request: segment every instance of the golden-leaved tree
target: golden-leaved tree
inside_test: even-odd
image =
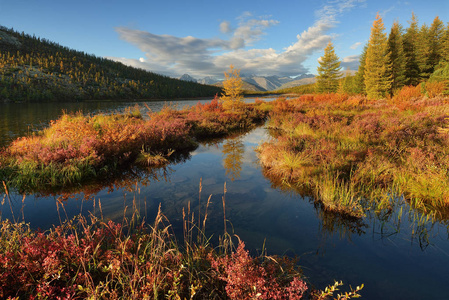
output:
[[[242,89],[243,83],[240,77],[240,70],[233,68],[235,67],[231,64],[228,72],[224,72],[225,78],[223,82],[223,87],[224,91],[220,98],[220,100],[226,110],[234,110],[238,109],[241,104],[243,103],[242,98],[243,100]]]

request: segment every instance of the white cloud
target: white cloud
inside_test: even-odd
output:
[[[223,21],[220,25],[220,31],[223,33],[228,33],[232,32],[232,28],[231,27],[230,22],[226,21]]]
[[[389,8],[381,12],[380,11],[380,16],[383,18],[385,18],[386,15],[395,9],[395,7],[393,6]]]
[[[337,20],[344,12],[365,1],[366,0],[329,0],[328,4],[316,12],[317,19],[314,24],[296,36],[296,40],[289,46],[279,52],[271,48],[265,49],[249,49],[253,44],[263,38],[268,28],[279,24],[278,21],[267,17],[263,18],[255,18],[247,11],[238,18],[238,26],[234,29],[229,21],[223,21],[218,25],[221,32],[229,35],[228,39],[213,38],[209,39],[202,39],[191,36],[179,37],[168,35],[158,35],[148,32],[123,27],[115,28],[120,38],[134,45],[144,52],[147,57],[138,59],[111,58],[126,64],[171,76],[178,76],[185,73],[198,77],[209,76],[221,76],[231,63],[240,69],[242,73],[253,73],[261,75],[270,75],[293,76],[309,72],[302,64],[314,53],[323,49],[332,38],[328,31],[337,25]]]
[[[359,65],[360,55],[350,55],[352,56],[348,56],[342,59],[341,64],[342,67],[346,70],[358,70]]]
[[[361,42],[357,42],[355,43],[349,47],[351,48],[349,49],[354,49],[354,50],[358,48],[362,43]]]

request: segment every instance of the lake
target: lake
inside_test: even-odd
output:
[[[222,199],[225,182],[227,191],[225,196],[227,227],[228,232],[238,235],[252,253],[258,254],[264,246],[269,254],[297,255],[306,277],[320,289],[338,279],[353,287],[365,283],[362,293],[363,299],[449,299],[449,246],[447,221],[424,221],[422,216],[413,210],[401,199],[397,199],[392,212],[386,215],[368,214],[362,221],[356,222],[324,212],[310,200],[280,186],[266,177],[258,161],[255,149],[261,142],[271,137],[263,126],[249,132],[234,135],[226,139],[214,140],[202,144],[188,156],[164,169],[155,170],[150,173],[126,174],[112,182],[99,182],[62,195],[12,195],[11,206],[6,200],[1,209],[1,217],[29,222],[32,227],[46,229],[80,213],[86,215],[90,212],[117,221],[122,221],[125,209],[129,215],[134,209],[151,224],[159,206],[170,221],[175,232],[180,232],[182,227],[182,209],[190,206],[193,212],[204,214],[207,198],[211,195],[211,203],[208,210],[207,234],[216,238],[225,231]],[[62,110],[93,113],[122,110],[130,104],[122,102],[87,102],[83,103],[0,104],[0,120],[1,144],[5,145],[14,138],[43,127],[61,114]],[[151,109],[156,111],[163,107],[164,101],[147,102]],[[175,102],[180,107],[197,104],[198,100]],[[199,189],[200,180],[203,188],[200,196]],[[255,99],[246,99],[249,103]]]

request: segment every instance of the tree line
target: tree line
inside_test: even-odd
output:
[[[121,63],[68,48],[51,41],[19,32],[0,26],[0,100],[25,101],[71,101],[109,99],[168,99],[194,97],[212,96],[220,92],[220,88],[175,79],[125,65]]]
[[[361,55],[358,71],[354,76],[342,76],[340,61],[331,42],[326,47],[323,55],[319,61],[316,91],[321,93],[340,92],[351,94],[366,94],[369,99],[377,99],[393,95],[404,86],[414,86],[427,81],[444,81],[449,82],[449,24],[445,26],[437,15],[430,26],[424,24],[419,26],[417,16],[413,14],[408,28],[404,29],[402,25],[395,21],[392,26],[389,34],[386,33],[382,18],[378,14],[372,26],[370,38]]]

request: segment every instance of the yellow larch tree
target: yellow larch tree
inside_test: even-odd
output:
[[[234,110],[238,109],[243,102],[242,89],[243,83],[240,77],[240,70],[234,68],[234,67],[231,63],[229,71],[224,73],[225,79],[223,82],[223,87],[224,91],[220,98],[220,100],[226,110]]]

